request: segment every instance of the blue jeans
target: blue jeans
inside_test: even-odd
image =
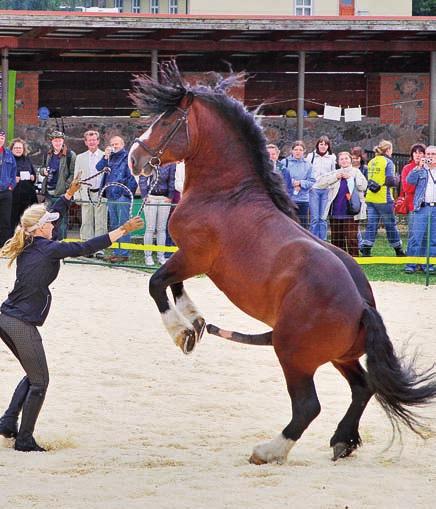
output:
[[[309,203],[307,202],[294,202],[298,209],[297,212],[298,217],[300,221],[301,226],[303,226],[306,230],[308,227],[308,223]]]
[[[68,218],[69,212],[66,208],[66,212],[62,215],[58,221],[57,228],[57,236],[56,238],[59,242],[67,237],[68,223]],[[54,204],[55,204],[60,197],[58,197],[47,194],[45,198],[46,206],[49,211]]]
[[[380,221],[381,219],[383,221],[386,231],[388,241],[392,248],[396,248],[402,245],[393,210],[393,203],[388,203],[380,204],[379,203],[367,203],[367,223],[365,237],[362,243],[362,247],[372,247],[374,244]]]
[[[108,200],[109,228],[110,232],[111,231],[117,228],[126,222],[129,218],[129,211],[130,199],[123,196],[116,200]],[[129,251],[126,249],[115,248],[114,251],[114,256],[129,256]],[[120,238],[117,242],[124,243],[130,242],[130,233]]]
[[[309,193],[310,224],[310,232],[322,240],[327,240],[327,220],[323,219],[322,218],[326,208],[328,199],[328,189],[316,189],[312,188]]]
[[[407,251],[407,256],[426,256],[426,245],[423,240],[426,238],[428,226],[428,222],[430,219],[430,257],[436,257],[436,207],[425,206],[410,214],[413,216],[412,222],[412,226],[409,233],[410,236]],[[408,267],[416,268],[416,264],[407,264]]]

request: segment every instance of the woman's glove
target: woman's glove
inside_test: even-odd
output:
[[[74,196],[75,193],[80,190],[81,184],[80,180],[80,176],[77,176],[71,183],[67,191],[67,194],[71,196]]]
[[[144,224],[144,222],[141,217],[137,216],[135,216],[120,226],[120,229],[124,230],[126,234],[139,229],[143,228]]]

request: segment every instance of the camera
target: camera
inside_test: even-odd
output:
[[[376,193],[380,191],[381,187],[378,183],[373,180],[369,179],[371,180],[368,180],[368,185],[367,187],[371,192]]]

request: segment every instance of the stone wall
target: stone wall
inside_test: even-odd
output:
[[[413,128],[382,124],[378,118],[365,118],[360,122],[354,122],[348,123],[331,121],[320,118],[305,119],[304,126],[304,137],[308,150],[312,149],[317,139],[322,135],[326,135],[331,138],[335,152],[342,150],[349,150],[352,146],[359,145],[366,149],[372,149],[381,138],[392,140],[395,152],[408,154],[411,144],[418,142],[428,143],[428,125],[418,125]],[[149,124],[149,119],[145,118],[133,119],[122,117],[71,117],[63,119],[63,126],[67,135],[67,145],[79,153],[87,149],[83,143],[83,133],[89,129],[97,129],[101,134],[102,141],[101,147],[106,146],[113,135],[121,135],[128,144],[145,131]],[[292,119],[280,117],[259,117],[259,121],[263,127],[269,141],[278,145],[282,150],[283,155],[288,155],[291,144],[296,138],[297,119]],[[62,123],[56,124],[56,119],[50,119],[46,121],[39,121],[39,125],[16,126],[16,136],[22,137],[28,141],[35,163],[40,164],[48,146],[47,135],[50,131],[56,128],[62,128]]]
[[[334,151],[348,150],[352,147],[357,145],[370,150],[382,139],[393,141],[394,152],[401,153],[409,153],[411,144],[418,142],[428,143],[428,125],[417,125],[413,127],[402,127],[398,125],[382,124],[378,118],[365,117],[361,122],[350,122],[325,120],[322,118],[304,119],[304,139],[308,151],[312,150],[318,138],[322,135],[327,135],[332,141]],[[297,123],[296,119],[273,117],[264,117],[260,120],[267,138],[271,142],[276,144],[281,148],[284,155],[289,153],[292,142],[296,139]]]

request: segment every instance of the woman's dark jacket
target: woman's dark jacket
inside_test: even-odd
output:
[[[42,325],[47,317],[51,303],[51,294],[48,287],[56,278],[60,269],[60,260],[67,257],[85,256],[110,246],[111,242],[108,233],[82,243],[65,243],[40,237],[34,237],[32,242],[27,246],[17,258],[16,280],[14,287],[1,307],[0,312],[36,326]],[[49,211],[64,214],[68,209],[70,202],[61,196]]]

